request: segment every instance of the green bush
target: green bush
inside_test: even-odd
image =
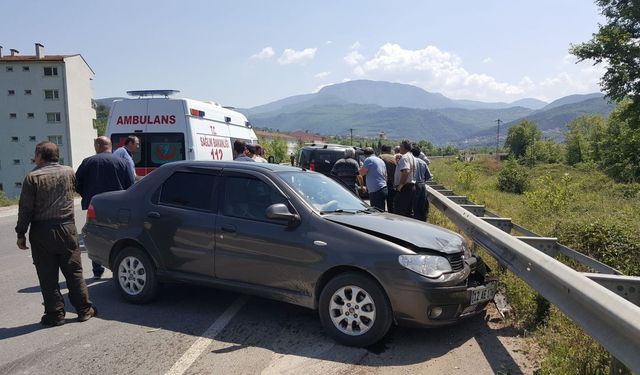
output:
[[[563,244],[619,270],[627,275],[640,276],[640,235],[623,223],[610,219],[593,220],[588,218],[580,220],[575,219],[558,222],[554,230],[554,235]]]
[[[575,201],[576,198],[571,178],[567,173],[558,181],[550,176],[542,176],[536,182],[536,188],[532,191],[524,193],[525,199],[525,205],[535,214],[551,215],[560,213],[565,211],[565,208]]]
[[[509,159],[504,165],[498,175],[497,188],[501,191],[519,194],[521,194],[525,192],[528,186],[528,174],[525,168],[521,166],[513,159]]]

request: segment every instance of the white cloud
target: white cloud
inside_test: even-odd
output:
[[[487,64],[493,63],[493,59],[490,57],[488,57],[484,59],[483,58],[482,63]]]
[[[252,59],[264,60],[268,60],[272,58],[275,54],[274,48],[270,47],[265,47],[257,54],[252,55],[251,58]]]
[[[602,73],[602,69],[584,68],[580,69],[579,66],[568,66],[553,77],[540,78],[535,81],[525,74],[517,83],[502,81],[488,74],[471,72],[464,68],[463,61],[456,54],[441,50],[434,45],[415,50],[405,49],[394,43],[387,43],[380,47],[374,56],[368,59],[355,50],[344,58],[347,63],[352,66],[352,72],[356,77],[399,82],[413,82],[417,86],[431,92],[438,92],[453,98],[493,101],[510,101],[526,97],[537,97],[542,99],[553,98],[574,93],[581,93],[598,91],[597,82]],[[486,63],[494,61],[489,57],[482,61]]]
[[[331,45],[333,42],[334,41],[328,40],[324,43],[327,45]]]
[[[282,65],[297,63],[303,63],[312,60],[315,56],[317,48],[306,48],[302,51],[298,51],[291,49],[285,49],[282,55],[278,58],[278,62]]]
[[[353,50],[355,51],[352,51],[344,57],[345,62],[349,65],[352,66],[359,64],[360,61],[364,60],[364,56],[357,51]]]
[[[354,42],[350,47],[350,50],[357,50],[361,48],[361,43],[358,41]]]
[[[328,76],[332,73],[330,72],[324,71],[326,72],[321,72],[314,75],[315,78],[323,78]]]

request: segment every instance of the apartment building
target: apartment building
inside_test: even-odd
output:
[[[9,54],[5,56],[0,45],[0,187],[10,199],[19,196],[23,180],[26,174],[35,167],[34,152],[37,143],[46,140],[59,144],[61,164],[70,165],[75,171],[84,158],[94,154],[93,141],[97,134],[94,127],[95,113],[92,103],[93,91],[90,83],[95,74],[81,55],[45,55],[43,45],[38,43],[35,46],[35,55],[21,55],[16,49],[11,49]]]

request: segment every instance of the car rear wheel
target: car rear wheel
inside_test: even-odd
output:
[[[119,292],[126,300],[136,303],[145,303],[150,301],[156,296],[158,286],[155,267],[153,263],[147,254],[139,248],[133,247],[126,247],[118,255],[115,261],[115,271],[114,273],[115,285]]]
[[[353,273],[345,273],[337,276],[327,283],[320,296],[319,311],[320,319],[326,332],[340,343],[351,346],[365,346],[373,344],[382,339],[388,332],[392,322],[392,312],[384,290],[372,279],[364,275]]]

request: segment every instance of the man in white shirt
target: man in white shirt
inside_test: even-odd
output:
[[[408,140],[403,140],[400,145],[400,152],[401,156],[397,162],[397,165],[394,177],[394,185],[396,192],[394,199],[394,213],[408,217],[412,217],[413,202],[415,195],[415,165],[416,165],[414,157],[411,153],[411,142]]]

